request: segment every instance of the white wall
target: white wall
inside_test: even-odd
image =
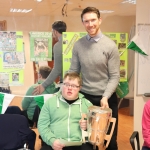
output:
[[[140,139],[141,147],[143,143],[142,134],[142,130],[141,121],[143,109],[145,103],[148,99],[149,98],[144,98],[141,96],[137,96],[137,93],[135,88],[134,95],[134,130],[139,131],[140,135]],[[136,24],[141,23],[150,23],[150,0],[137,0],[136,15]],[[135,82],[134,86],[137,87],[137,75],[138,77],[137,70],[137,53],[135,56]]]

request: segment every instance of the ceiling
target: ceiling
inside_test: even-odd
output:
[[[115,12],[107,14],[101,14],[104,15],[111,15],[130,16],[135,15],[136,11],[136,5],[127,3],[123,4],[122,3],[121,4],[122,0],[43,0],[42,2],[38,2],[35,0],[0,0],[0,16],[6,17],[11,16],[15,17],[18,16],[62,16],[62,9],[65,3],[66,4],[67,4],[64,9],[64,17],[71,17],[80,16],[82,10],[87,7],[90,6],[92,6],[97,8],[100,10],[111,10]],[[25,9],[32,9],[32,11],[28,13],[12,13],[10,12],[10,8]]]

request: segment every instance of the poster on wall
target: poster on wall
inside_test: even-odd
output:
[[[17,86],[23,85],[24,81],[24,64],[25,60],[24,59],[23,36],[23,32],[19,31],[12,32],[10,31],[0,31],[0,65],[0,87]]]
[[[22,42],[23,36],[22,32],[18,31],[20,32],[14,31],[16,32],[8,31],[0,31],[0,51],[22,51]]]
[[[11,52],[7,51],[4,51],[3,54],[3,63],[2,64],[4,69],[11,68],[15,68],[13,69],[18,68],[24,68],[24,52],[19,52],[15,51]]]
[[[128,52],[126,48],[128,41],[128,34],[126,33],[103,33],[115,42],[118,48],[118,49],[120,56],[120,82],[128,81],[127,80],[127,75],[128,57]],[[86,35],[88,33],[84,32],[66,32],[62,34],[63,40],[63,53],[62,57],[63,63],[63,77],[66,71],[68,71],[71,63],[72,53],[73,46],[76,41],[80,38]]]
[[[62,34],[63,42],[62,40],[63,44],[63,53],[62,57],[63,63],[63,77],[65,73],[67,70],[68,72],[71,63],[72,53],[73,46],[76,41],[87,34],[86,32],[66,32]]]
[[[2,31],[0,33],[0,40],[1,38],[0,43],[0,50],[3,51],[12,51],[16,50],[16,40],[17,42],[16,37],[16,32]]]
[[[30,32],[30,60],[33,61],[51,61],[52,59],[52,33],[50,32]]]
[[[128,34],[126,33],[103,33],[115,42],[118,48],[120,57],[120,82],[128,81],[127,80],[127,75],[128,71],[127,73],[128,67],[127,69],[128,65],[128,52],[127,48],[128,40]]]
[[[15,70],[12,72],[10,72],[9,81],[9,85],[12,86],[20,86],[24,84],[24,70]]]
[[[0,73],[0,87],[8,87],[9,85],[9,73]]]

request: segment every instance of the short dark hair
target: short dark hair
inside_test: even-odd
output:
[[[78,83],[80,87],[82,84],[82,79],[78,73],[74,72],[67,72],[64,77],[65,80],[68,76],[69,78],[69,80],[76,79],[78,80]]]
[[[99,19],[100,17],[100,12],[97,8],[93,7],[88,7],[84,9],[83,10],[81,14],[81,19],[83,22],[83,16],[85,13],[92,12],[98,15],[97,16]]]
[[[46,79],[50,73],[51,72],[51,68],[48,66],[40,66],[39,69],[39,74],[41,74],[42,78]]]
[[[57,21],[52,24],[52,28],[57,31],[61,34],[63,33],[61,32],[66,32],[67,27],[65,22],[61,21]]]

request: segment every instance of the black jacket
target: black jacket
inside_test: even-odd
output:
[[[26,118],[24,116],[16,114],[0,114],[0,150],[16,150],[23,147],[26,142],[29,144],[29,149],[34,150],[35,141],[36,139],[36,135],[34,131],[29,128],[28,122]]]

